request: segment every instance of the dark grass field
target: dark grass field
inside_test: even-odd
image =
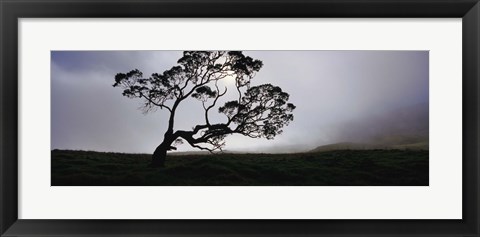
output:
[[[166,168],[149,168],[150,155],[139,154],[106,153],[83,151],[52,150],[52,174],[51,181],[52,186],[223,186],[424,186],[429,184],[428,151],[400,150],[344,150],[315,153],[277,154],[227,154],[205,155],[187,155],[167,156]]]

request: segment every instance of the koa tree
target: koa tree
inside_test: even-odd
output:
[[[158,108],[169,112],[167,128],[163,140],[153,153],[151,166],[157,167],[164,166],[167,151],[176,149],[174,145],[185,141],[193,147],[211,152],[222,149],[225,144],[224,140],[227,135],[234,134],[240,134],[253,138],[260,138],[273,139],[276,135],[281,133],[283,127],[293,120],[292,112],[296,107],[288,102],[290,96],[279,87],[269,84],[251,86],[251,80],[263,65],[262,61],[253,59],[239,51],[186,51],[178,61],[178,65],[161,73],[153,73],[150,77],[146,77],[137,69],[124,73],[116,73],[114,87],[122,87],[124,96],[131,98],[139,98],[143,100],[141,109],[145,112],[149,112]],[[193,98],[201,102],[205,113],[198,115],[204,117],[204,123],[196,125],[190,130],[175,130],[176,113],[181,103],[189,98]],[[231,97],[236,99],[227,101],[221,106],[216,105],[226,94],[229,89],[239,95]],[[216,110],[225,117],[221,122],[214,121],[209,115],[212,109]],[[225,80],[231,80],[230,87],[226,86]]]

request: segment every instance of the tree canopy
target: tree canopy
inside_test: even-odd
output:
[[[225,144],[224,139],[228,134],[241,134],[253,138],[261,138],[272,139],[282,132],[282,128],[294,119],[292,112],[296,107],[288,101],[290,96],[279,87],[270,84],[252,85],[251,81],[262,67],[264,62],[245,55],[240,51],[185,51],[175,66],[161,73],[154,73],[146,78],[138,68],[125,73],[116,73],[114,87],[123,88],[123,95],[130,98],[139,98],[143,100],[141,108],[145,113],[158,109],[167,110],[169,114],[168,126],[162,144],[169,149],[173,149],[172,144],[180,139],[184,140],[193,147],[210,151],[221,150]],[[176,112],[179,105],[189,98],[197,99],[203,107],[204,123],[196,125],[190,131],[180,130],[174,130]],[[225,96],[228,90],[232,88],[237,95],[235,100],[226,101],[223,105],[217,105],[219,99]],[[221,122],[212,122],[210,115],[215,109],[226,118]],[[234,80],[234,87],[225,86],[222,80]]]

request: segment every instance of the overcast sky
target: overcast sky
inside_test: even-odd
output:
[[[294,112],[294,119],[281,135],[272,140],[247,138],[240,135],[231,135],[226,140],[226,150],[245,151],[294,151],[310,149],[321,145],[339,142],[369,140],[373,136],[389,131],[397,131],[400,123],[403,131],[414,131],[420,128],[428,128],[428,102],[429,64],[427,51],[244,51],[244,54],[263,61],[264,66],[252,81],[252,86],[267,83],[277,85],[290,94],[290,102],[298,106]],[[166,126],[167,112],[160,110],[152,113],[144,114],[138,109],[143,101],[137,99],[130,99],[122,96],[122,89],[112,87],[116,73],[129,71],[136,68],[143,72],[146,77],[155,72],[160,73],[171,68],[182,55],[182,51],[52,51],[51,56],[51,141],[52,149],[74,149],[139,153],[150,153],[161,143]],[[199,123],[203,109],[201,103],[192,98],[180,105],[175,129],[188,129]],[[178,148],[182,151],[194,150],[185,144]]]

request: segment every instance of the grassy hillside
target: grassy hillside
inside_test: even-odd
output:
[[[323,186],[333,186],[384,185],[388,186],[407,185],[415,186],[420,185],[428,185],[429,181],[428,158],[428,151],[416,150],[343,150],[312,153],[282,154],[229,154],[207,155],[180,155],[167,157],[166,168],[149,168],[150,155],[137,154],[106,153],[83,151],[72,151],[52,150],[52,186],[91,186],[95,185],[106,186],[141,186],[151,185],[160,186],[189,186],[193,185],[208,186],[214,185],[231,186],[269,186],[280,185]]]

